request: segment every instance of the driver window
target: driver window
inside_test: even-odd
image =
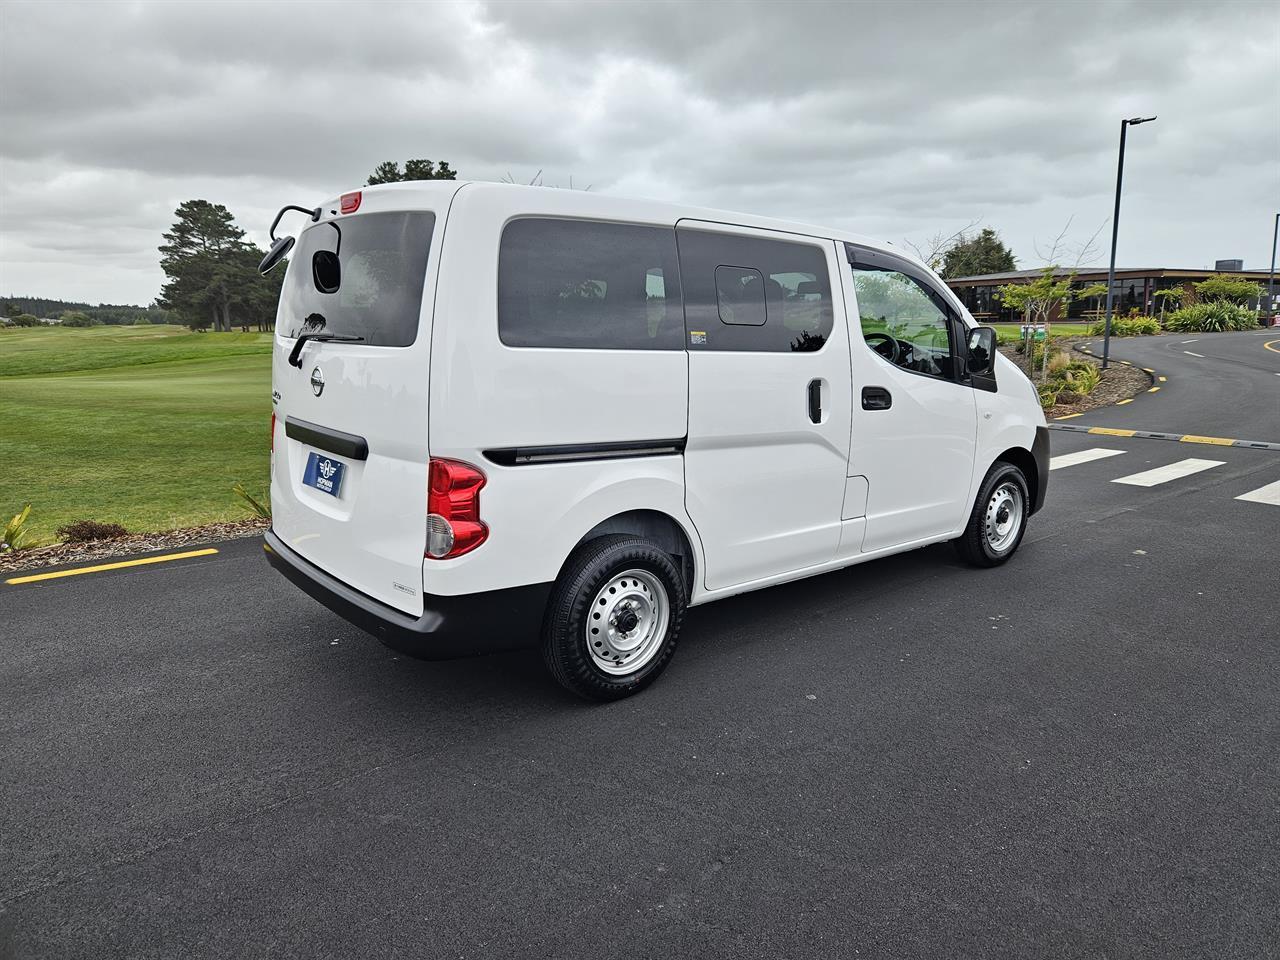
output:
[[[887,360],[905,369],[924,374],[950,378],[953,370],[953,353],[949,335],[948,316],[913,278],[895,271],[852,267],[853,278],[863,337],[869,347]]]

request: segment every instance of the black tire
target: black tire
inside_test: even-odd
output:
[[[599,701],[611,701],[634,695],[654,681],[673,657],[687,602],[687,590],[676,561],[653,542],[633,534],[603,536],[585,543],[569,558],[549,597],[543,625],[543,658],[552,676],[565,688],[583,697]],[[656,650],[638,670],[622,675],[610,674],[598,666],[589,649],[587,640],[588,620],[598,595],[619,574],[636,568],[656,578],[665,590],[668,607],[665,635],[656,641]]]
[[[1025,533],[1030,507],[1030,500],[1027,481],[1021,470],[1014,465],[1003,461],[997,461],[988,472],[981,486],[966,527],[961,536],[952,541],[961,559],[972,565],[980,567],[993,567],[1005,563],[1017,550]],[[993,495],[1005,484],[1014,484],[1019,489],[1021,500],[1020,518],[1015,536],[999,549],[994,549],[987,534],[987,512],[992,506]]]

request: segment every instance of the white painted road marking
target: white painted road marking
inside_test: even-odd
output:
[[[1127,451],[1104,448],[1092,448],[1077,452],[1053,457],[1050,461],[1050,471],[1089,462],[1125,453]]]
[[[1183,350],[1184,354],[1200,358],[1204,358],[1204,355],[1199,354],[1191,351],[1187,351]]]
[[[1111,482],[1144,487],[1151,487],[1198,473],[1224,464],[1226,462],[1194,458],[1189,458],[1168,465],[1113,480]]]
[[[1235,498],[1237,500],[1276,505],[1280,505],[1280,481],[1277,481]]]
[[[1182,341],[1179,343],[1184,344],[1198,342],[1198,339],[1190,339],[1188,340]]]

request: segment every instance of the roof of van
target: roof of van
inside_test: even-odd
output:
[[[909,251],[892,244],[833,227],[786,220],[746,213],[667,202],[558,188],[470,180],[434,181],[406,181],[361,188],[364,192],[405,191],[450,196],[465,187],[489,191],[498,191],[529,195],[539,212],[556,213],[556,207],[563,207],[565,215],[609,217],[611,207],[634,207],[642,205],[656,212],[665,212],[673,222],[682,219],[704,220],[850,242],[890,252],[923,267],[920,260]]]

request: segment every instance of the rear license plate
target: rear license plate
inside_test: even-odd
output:
[[[337,497],[339,493],[345,469],[345,463],[328,456],[312,452],[309,455],[304,474],[303,483],[316,489]]]

